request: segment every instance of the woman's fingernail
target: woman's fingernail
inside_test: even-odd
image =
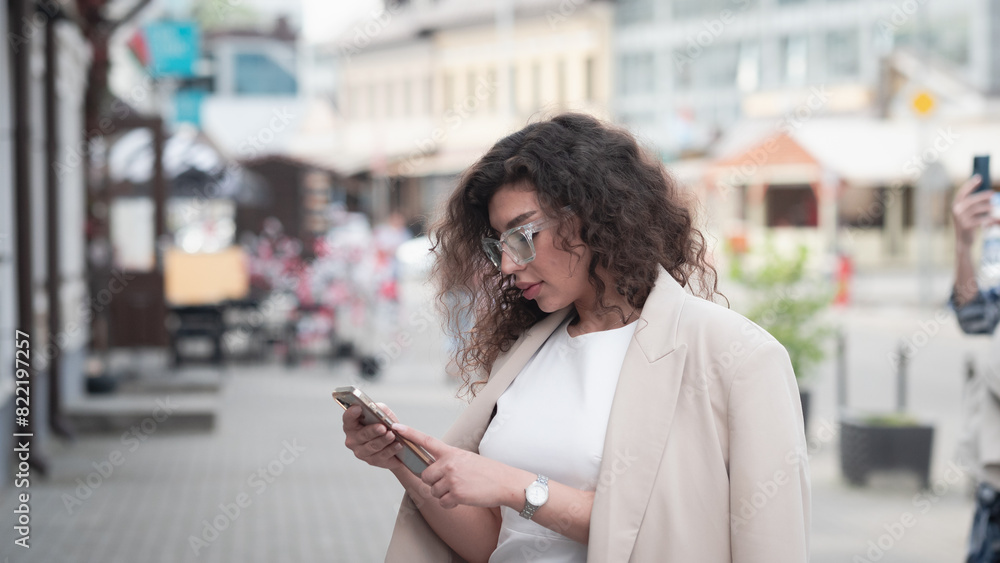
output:
[[[409,428],[404,425],[399,423],[394,423],[392,426],[392,430],[396,431],[398,433],[406,432]]]

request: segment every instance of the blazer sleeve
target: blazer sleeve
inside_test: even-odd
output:
[[[733,562],[803,563],[808,561],[811,500],[807,453],[800,399],[793,371],[786,350],[774,340],[759,345],[737,369],[730,389],[729,412],[730,530]]]

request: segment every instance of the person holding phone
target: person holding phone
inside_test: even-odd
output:
[[[1000,223],[991,213],[989,185],[982,189],[980,176],[975,175],[960,187],[954,200],[952,210],[956,236],[956,278],[951,300],[961,329],[968,334],[993,334],[986,369],[977,371],[977,376],[968,382],[965,392],[966,402],[966,427],[970,431],[963,441],[963,450],[977,471],[976,509],[970,534],[967,563],[1000,563],[1000,331],[996,330],[1000,316],[1000,287],[985,288],[979,287],[972,258],[972,249],[978,230]]]
[[[686,193],[628,132],[586,115],[564,114],[531,125],[499,141],[463,175],[432,232],[439,300],[459,294],[462,306],[444,310],[451,322],[466,315],[473,327],[455,335],[459,342],[454,361],[473,400],[441,441],[401,424],[362,426],[359,407],[344,412],[345,443],[360,459],[393,472],[405,490],[386,561],[616,561],[807,562],[811,493],[802,415],[794,374],[784,347],[758,326],[718,303],[717,277]],[[397,435],[422,447],[435,459],[418,477],[399,463]]]

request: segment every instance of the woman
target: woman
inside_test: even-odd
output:
[[[475,325],[464,334],[455,360],[474,398],[442,442],[403,425],[360,427],[357,407],[344,412],[346,443],[362,461],[391,470],[406,490],[386,561],[549,561],[802,562],[807,560],[809,491],[801,408],[787,353],[770,335],[744,318],[710,301],[717,295],[715,271],[705,260],[706,248],[682,194],[658,162],[644,154],[630,135],[586,115],[566,114],[527,127],[501,140],[464,174],[436,231],[436,271],[442,295],[457,291],[466,297],[463,307],[447,312],[452,320],[471,313]],[[395,459],[397,434],[421,445],[437,458],[418,478]]]

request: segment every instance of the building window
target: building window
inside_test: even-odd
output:
[[[700,60],[694,66],[694,81],[696,86],[715,87],[731,87],[736,84],[737,73],[739,61],[739,46],[734,44],[718,45],[706,48]]]
[[[970,32],[968,18],[963,17],[937,18],[930,22],[922,43],[920,33],[916,24],[909,21],[895,32],[895,44],[900,47],[922,48],[921,43],[925,44],[930,52],[944,58],[957,65],[966,65],[969,61]]]
[[[467,99],[475,99],[476,77],[475,71],[468,71],[466,79],[466,95]]]
[[[532,102],[534,111],[542,107],[542,79],[541,64],[536,62],[532,66]]]
[[[376,114],[376,106],[375,102],[376,92],[376,88],[375,84],[368,84],[368,94],[366,102],[368,113],[368,119],[374,119]]]
[[[825,37],[826,67],[827,76],[834,78],[853,77],[858,74],[860,65],[859,35],[856,29],[827,32]]]
[[[491,112],[495,112],[497,108],[497,74],[495,68],[489,68],[486,74],[486,80],[489,88],[488,95],[488,107]]]
[[[561,59],[557,61],[557,70],[556,74],[557,86],[557,102],[560,107],[565,106],[567,99],[566,68],[566,64],[565,60]]]
[[[517,68],[513,65],[511,65],[508,70],[508,84],[509,90],[508,94],[509,102],[509,109],[512,113],[516,113],[518,110],[518,75]]]
[[[267,55],[259,53],[236,53],[235,58],[235,92],[239,95],[295,95],[297,91],[297,81],[293,75]]]
[[[385,98],[385,117],[393,117],[394,111],[395,94],[394,85],[391,83],[386,83],[384,88]]]
[[[685,49],[678,49],[673,51],[672,59],[672,63],[674,82],[674,87],[686,89],[691,87],[692,83],[692,59]]]
[[[584,75],[585,85],[585,100],[592,103],[595,99],[595,59],[592,57],[588,57],[585,61],[585,70]]]
[[[760,45],[756,42],[746,42],[740,45],[739,52],[739,60],[736,73],[736,82],[739,89],[743,92],[751,92],[756,91],[759,86],[760,76]]]
[[[719,18],[722,10],[729,10],[734,13],[745,11],[756,6],[758,0],[743,0],[739,1],[729,0],[675,0],[670,3],[671,9],[671,16],[675,19],[706,18]]]
[[[653,71],[654,58],[651,52],[629,53],[621,56],[620,63],[621,74],[619,82],[619,90],[622,95],[645,94],[652,93],[654,89],[654,79],[655,75]]]
[[[452,108],[454,104],[454,77],[450,74],[444,74],[443,87],[443,98],[444,112]]]
[[[653,0],[618,0],[616,8],[616,18],[619,23],[624,24],[647,22],[653,18],[654,12]]]
[[[425,81],[424,103],[425,115],[433,115],[433,103],[434,85],[433,87],[434,80],[432,76],[428,76]]]
[[[403,83],[403,112],[404,116],[408,117],[412,115],[413,107],[413,95],[412,80],[406,79]]]
[[[765,199],[767,227],[818,227],[818,207],[816,197],[810,185],[770,185],[767,190]]]
[[[808,51],[808,38],[804,35],[782,37],[781,44],[783,80],[786,85],[795,86],[801,86],[806,84]]]
[[[881,188],[864,188],[850,187],[842,192],[837,202],[838,222],[840,226],[859,229],[882,228],[885,222],[886,208],[885,190]]]

